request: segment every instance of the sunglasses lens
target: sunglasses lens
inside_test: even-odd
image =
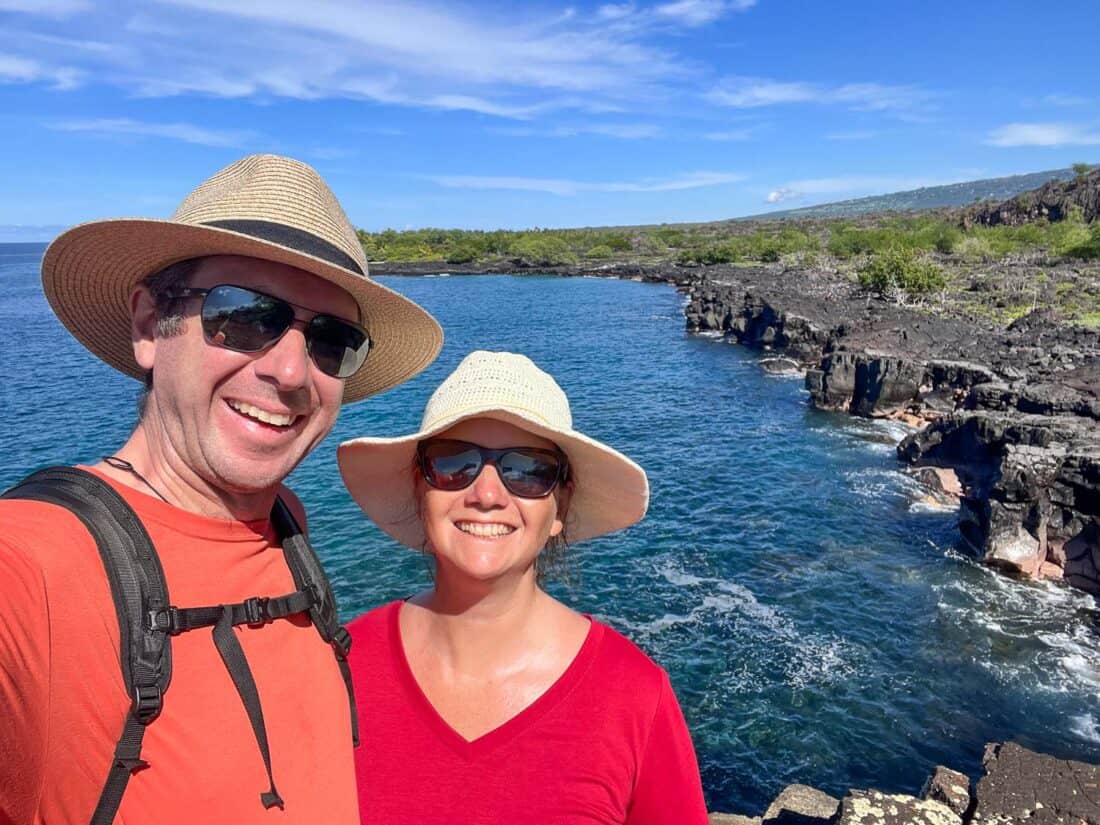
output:
[[[481,453],[475,446],[459,442],[436,441],[425,444],[420,448],[422,468],[426,479],[431,486],[448,491],[463,489],[471,484],[480,472],[482,465]]]
[[[288,329],[294,318],[294,309],[284,302],[250,290],[228,285],[223,285],[210,290],[203,302],[201,318],[205,337],[212,343],[242,352],[257,352],[268,346]]]
[[[498,462],[498,468],[502,481],[509,491],[518,496],[529,498],[545,496],[552,490],[559,477],[560,463],[557,458],[548,453],[513,450],[502,455]]]
[[[310,321],[308,334],[310,354],[319,369],[329,375],[341,378],[347,378],[354,374],[364,363],[370,347],[370,342],[365,330],[332,316],[318,315]]]

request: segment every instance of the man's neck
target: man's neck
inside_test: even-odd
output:
[[[139,424],[127,442],[113,456],[130,466],[124,467],[118,463],[99,462],[92,466],[107,476],[141,492],[155,495],[168,503],[185,511],[208,517],[241,521],[254,521],[269,517],[277,494],[277,489],[243,493],[220,489],[207,481],[182,462],[165,453],[162,439],[150,438],[143,424]]]

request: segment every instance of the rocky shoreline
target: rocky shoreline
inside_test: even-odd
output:
[[[1100,766],[1060,759],[1032,752],[1015,743],[987,744],[983,760],[984,774],[973,786],[968,776],[944,767],[937,767],[918,796],[884,793],[873,790],[852,790],[841,800],[809,786],[790,785],[780,793],[761,817],[712,812],[709,825],[986,825],[1100,825]]]
[[[1062,579],[1071,585],[1100,596],[1100,330],[1065,325],[1047,311],[1035,310],[1004,328],[966,315],[896,304],[871,296],[831,269],[781,265],[688,267],[621,263],[543,268],[525,271],[566,276],[606,277],[672,284],[689,296],[684,312],[688,332],[719,334],[744,345],[775,353],[765,368],[802,370],[812,406],[866,417],[902,419],[915,430],[898,445],[898,459],[929,488],[930,499],[958,506],[961,543],[982,561],[1016,575]],[[486,273],[523,274],[525,270],[508,261],[491,266],[422,262],[372,264],[372,274],[404,275]]]

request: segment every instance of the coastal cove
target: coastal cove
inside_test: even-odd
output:
[[[684,331],[684,297],[671,286],[609,279],[470,275],[462,277],[379,278],[434,313],[448,334],[443,354],[423,375],[390,393],[346,408],[332,435],[289,479],[310,512],[310,530],[333,578],[346,617],[414,591],[427,581],[424,560],[397,547],[364,519],[341,486],[333,455],[340,440],[363,434],[392,435],[413,430],[429,392],[469,350],[480,348],[522,351],[554,375],[574,400],[574,418],[585,430],[632,455],[650,472],[654,501],[645,522],[626,533],[576,547],[557,595],[628,634],[670,672],[695,739],[710,809],[759,813],[788,782],[804,782],[838,795],[851,786],[914,793],[937,763],[976,775],[985,742],[1014,740],[1036,750],[1085,761],[1100,761],[1100,615],[1091,596],[1053,583],[1015,581],[978,564],[957,550],[956,513],[921,506],[922,489],[899,467],[894,447],[907,431],[899,424],[812,410],[801,377],[773,376],[760,367],[761,354]],[[132,424],[137,385],[94,360],[68,336],[49,312],[37,279],[43,245],[0,245],[1,333],[15,373],[7,383],[3,487],[45,463],[90,462],[122,441]]]

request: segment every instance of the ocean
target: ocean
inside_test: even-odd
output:
[[[334,458],[339,441],[361,435],[397,435],[415,431],[430,391],[474,348],[524,352],[557,379],[571,398],[576,428],[631,454],[650,474],[653,504],[644,522],[625,532],[573,546],[567,562],[568,580],[552,584],[554,595],[626,633],[669,672],[691,728],[710,809],[758,814],[786,784],[800,781],[839,795],[851,787],[915,793],[937,763],[978,776],[984,743],[1009,740],[1063,757],[1100,761],[1100,609],[1090,596],[1054,584],[1016,581],[976,564],[956,547],[955,515],[919,505],[920,491],[893,458],[900,426],[811,410],[800,378],[768,375],[760,366],[761,354],[684,331],[683,297],[669,286],[600,279],[523,276],[379,278],[434,313],[447,335],[442,355],[426,372],[389,393],[346,407],[330,437],[295,471],[289,482],[306,504],[316,545],[330,572],[346,618],[426,586],[424,560],[395,544],[363,517],[341,484]],[[49,463],[91,462],[122,444],[133,425],[138,385],[97,361],[68,335],[49,311],[37,279],[43,245],[0,243],[0,346],[10,367],[3,391],[5,461],[0,469],[0,488]]]

